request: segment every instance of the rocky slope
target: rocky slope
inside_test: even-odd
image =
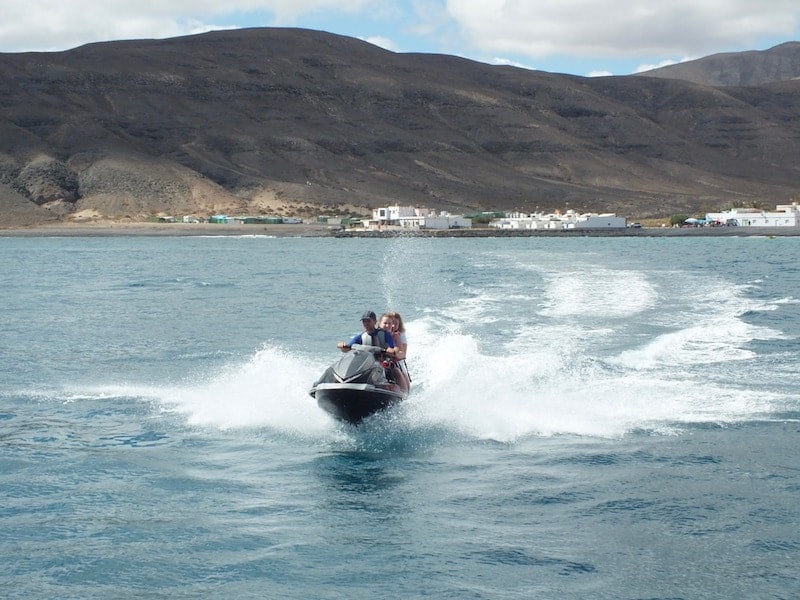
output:
[[[785,81],[800,78],[800,42],[788,42],[763,51],[751,51],[731,53],[721,53],[698,59],[647,71],[641,75],[683,80],[705,85],[720,86],[759,86],[778,81]]]
[[[556,209],[609,210],[637,218],[728,207],[733,203],[784,203],[800,193],[800,81],[792,80],[747,87],[716,87],[672,79],[636,76],[591,79],[487,65],[444,55],[395,54],[352,38],[299,29],[253,29],[218,32],[165,40],[92,44],[62,53],[0,54],[0,226],[92,218],[140,220],[152,214],[273,213],[313,214],[399,203],[465,212],[487,209]]]

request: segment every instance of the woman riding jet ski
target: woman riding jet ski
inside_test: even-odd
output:
[[[392,359],[396,349],[391,333],[376,327],[377,321],[375,312],[367,311],[362,316],[364,332],[356,335],[348,343],[340,342],[337,346],[346,354],[325,371],[309,392],[311,396],[316,398],[319,406],[340,420],[356,424],[366,417],[405,399],[409,391],[408,380]]]

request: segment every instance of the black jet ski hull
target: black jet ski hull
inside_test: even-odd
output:
[[[353,424],[358,424],[365,418],[380,411],[384,410],[403,400],[407,395],[399,390],[381,388],[369,384],[321,383],[311,390],[311,395],[315,397],[319,406],[337,419]]]

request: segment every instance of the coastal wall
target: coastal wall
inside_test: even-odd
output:
[[[62,224],[0,229],[0,237],[69,237],[116,236],[241,236],[254,235],[280,237],[392,238],[432,237],[437,238],[473,238],[484,237],[507,238],[521,237],[554,238],[594,237],[689,237],[800,236],[800,227],[750,227],[634,228],[570,230],[519,230],[488,228],[433,230],[352,230],[316,223],[263,225],[259,224],[114,223],[92,224]]]
[[[530,230],[483,228],[441,230],[381,231],[355,230],[341,230],[334,233],[335,237],[366,237],[385,238],[408,237],[446,237],[450,238],[491,237],[530,237],[553,238],[578,237],[702,237],[769,236],[800,236],[800,227],[738,227],[646,228],[635,228],[547,230]]]

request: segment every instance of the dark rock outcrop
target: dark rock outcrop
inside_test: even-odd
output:
[[[78,199],[78,179],[76,174],[69,169],[65,163],[47,156],[39,156],[27,163],[19,172],[13,182],[15,188],[32,201],[40,205],[59,200],[73,202]]]

